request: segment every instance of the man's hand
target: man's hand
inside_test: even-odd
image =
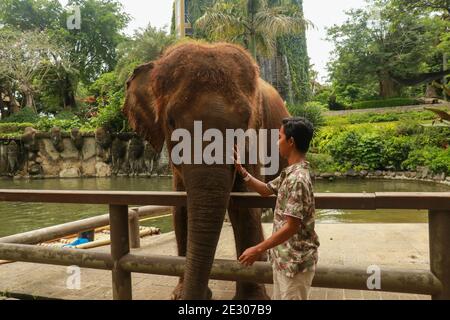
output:
[[[263,252],[256,246],[248,249],[243,253],[239,259],[239,261],[242,265],[247,266],[251,266],[259,259]]]
[[[248,173],[244,167],[242,165],[239,150],[237,146],[238,145],[235,145],[234,154],[234,159],[235,167],[240,175],[244,177],[245,177],[249,174]]]

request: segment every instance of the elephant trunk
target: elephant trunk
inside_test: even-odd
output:
[[[184,282],[183,299],[188,300],[204,300],[208,298],[207,294],[208,282],[224,219],[226,209],[228,205],[234,176],[234,172],[230,167],[222,166],[220,167],[197,167],[185,168],[184,173],[184,178],[188,199],[188,239],[186,263]]]

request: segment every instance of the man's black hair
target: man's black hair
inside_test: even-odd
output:
[[[305,154],[309,151],[310,145],[314,135],[314,126],[310,121],[305,118],[301,117],[297,117],[293,118],[283,119],[283,125],[284,131],[288,141],[292,137],[294,139],[297,150]]]

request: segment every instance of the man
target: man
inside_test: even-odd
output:
[[[288,161],[288,167],[282,171],[280,177],[266,184],[251,176],[240,163],[237,151],[236,154],[236,167],[249,188],[265,197],[275,194],[277,195],[277,202],[274,214],[274,225],[272,237],[254,247],[247,249],[239,258],[239,262],[246,266],[252,266],[265,251],[270,250],[269,256],[273,266],[273,275],[274,279],[273,300],[307,300],[315,272],[318,259],[318,249],[320,245],[318,237],[315,231],[315,206],[314,195],[309,170],[309,164],[306,160],[306,155],[309,149],[314,133],[313,125],[307,120],[303,118],[292,118],[283,121],[278,143],[280,155]]]

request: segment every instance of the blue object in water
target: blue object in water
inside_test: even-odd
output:
[[[83,238],[79,238],[77,239],[73,242],[70,244],[63,246],[64,247],[74,247],[80,245],[85,244],[90,242],[89,239]]]

